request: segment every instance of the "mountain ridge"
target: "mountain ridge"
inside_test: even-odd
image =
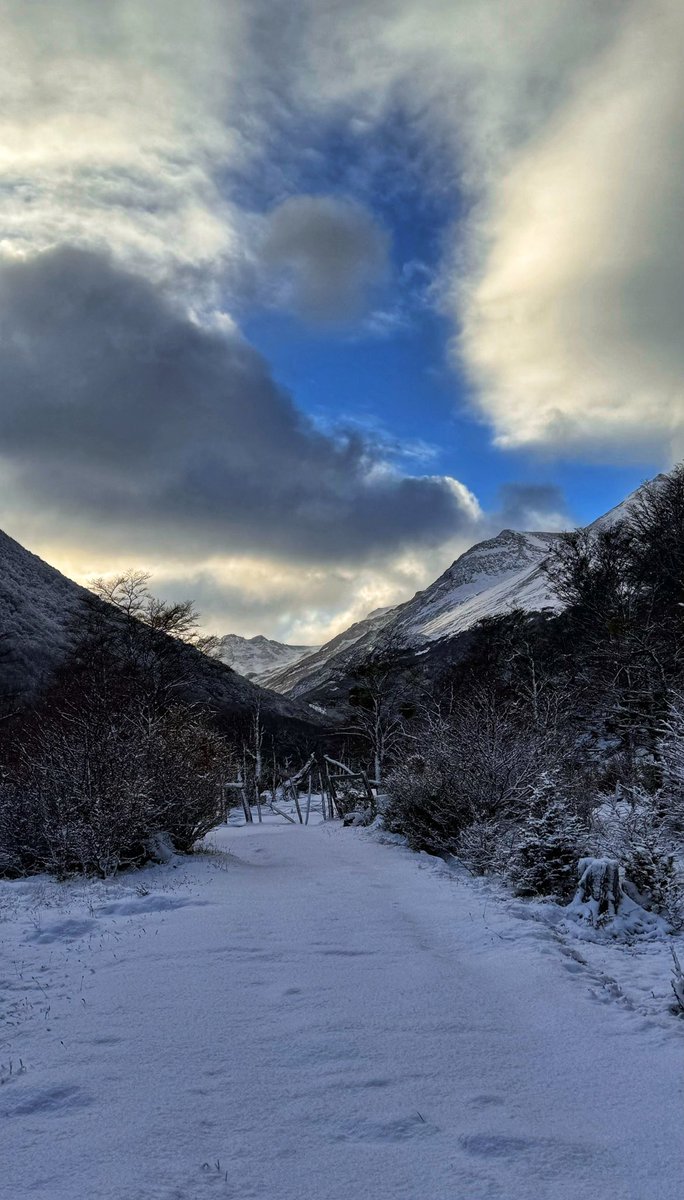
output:
[[[505,528],[495,536],[476,543],[465,551],[431,584],[394,608],[379,610],[351,626],[310,655],[271,671],[263,680],[270,688],[288,695],[302,698],[340,680],[372,652],[384,647],[420,654],[435,645],[453,639],[487,617],[499,616],[511,610],[541,611],[560,607],[544,573],[543,564],[563,533],[551,531],[521,531]],[[643,488],[666,477],[662,474],[637,489],[608,511],[587,525],[586,529],[601,529],[613,524],[627,514],[643,492]]]

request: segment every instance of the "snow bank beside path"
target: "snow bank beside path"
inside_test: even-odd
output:
[[[15,1200],[196,1200],[210,1196],[252,1200],[575,1200],[579,1194],[626,1200],[678,1200],[684,1193],[684,1039],[682,1025],[660,1009],[615,1003],[547,922],[521,919],[525,905],[507,907],[476,882],[456,878],[440,862],[335,825],[269,825],[217,830],[214,852],[106,883],[55,884],[44,880],[0,884],[0,1153],[3,1193]]]

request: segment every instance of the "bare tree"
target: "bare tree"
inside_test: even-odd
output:
[[[116,576],[95,578],[89,581],[90,589],[103,600],[119,609],[129,621],[138,622],[156,632],[164,633],[193,646],[205,653],[215,657],[218,653],[220,638],[200,633],[200,616],[191,600],[167,602],[156,597],[149,591],[150,573],[130,569]]]
[[[382,783],[387,764],[397,752],[405,737],[407,719],[414,714],[415,706],[406,693],[406,682],[398,675],[394,657],[383,653],[367,660],[355,673],[355,683],[349,694],[349,702],[353,709],[353,717],[344,731],[358,738],[368,746],[372,760],[374,781],[379,787]]]

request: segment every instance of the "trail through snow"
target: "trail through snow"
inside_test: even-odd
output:
[[[1,885],[0,1192],[8,1200],[219,1200],[575,1200],[579,1195],[611,1200],[679,1200],[684,1194],[684,1037],[674,1017],[669,1025],[610,1001],[600,1004],[581,963],[565,955],[551,929],[488,904],[476,887],[452,879],[440,863],[335,825],[299,827],[272,824],[218,830],[216,851],[109,883],[57,885],[43,880]]]

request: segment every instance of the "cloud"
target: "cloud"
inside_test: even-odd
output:
[[[492,191],[481,231],[485,256],[461,303],[463,330],[458,347],[475,385],[477,401],[502,446],[530,446],[605,459],[681,453],[684,448],[684,340],[681,314],[684,309],[684,243],[680,234],[684,204],[684,78],[681,67],[684,8],[678,3],[655,2],[633,7],[611,46],[580,74],[567,101],[515,157]]]
[[[452,191],[454,215],[451,252],[444,262],[442,291],[455,325],[454,354],[471,382],[472,403],[503,448],[529,447],[553,455],[643,461],[684,452],[684,341],[681,323],[684,271],[681,213],[684,207],[684,77],[681,67],[684,8],[679,0],[454,0],[349,0],[345,6],[310,0],[310,69],[300,84],[310,103],[355,110],[379,129],[390,111],[403,110],[429,147],[432,166],[425,183]]]
[[[286,196],[268,216],[260,263],[278,276],[276,299],[311,319],[338,320],[362,311],[386,261],[386,237],[370,214],[351,200],[298,194],[298,182],[327,122],[343,111],[370,163],[389,114],[401,111],[432,163],[424,184],[453,189],[456,222],[443,287],[457,327],[455,353],[472,382],[472,401],[502,447],[529,446],[554,453],[640,458],[684,446],[681,313],[684,250],[679,228],[684,196],[684,84],[679,62],[684,13],[680,0],[477,0],[422,0],[300,0],[295,7],[267,0],[199,0],[192,10],[172,0],[115,0],[96,15],[87,0],[66,0],[58,7],[40,2],[4,4],[7,71],[0,103],[0,177],[3,187],[3,254],[29,254],[65,241],[108,250],[202,312],[240,292],[245,271],[255,270],[264,223],[236,182],[266,171],[271,195]]]
[[[498,446],[606,459],[684,452],[684,343],[681,326],[684,243],[679,235],[684,193],[684,79],[680,67],[684,12],[680,0],[390,0],[249,0],[198,0],[191,8],[175,0],[115,0],[96,9],[88,0],[2,4],[5,62],[0,99],[0,180],[3,191],[2,255],[25,255],[66,242],[108,251],[204,315],[219,303],[235,315],[246,279],[265,266],[279,277],[276,299],[309,317],[337,320],[360,311],[382,273],[386,248],[383,231],[354,197],[368,202],[362,167],[345,168],[323,137],[335,119],[344,120],[377,188],[374,162],[384,161],[382,139],[396,113],[421,152],[416,184],[453,197],[454,225],[441,288],[455,326],[454,353],[471,382],[473,408],[491,427]],[[330,181],[352,198],[303,195],[327,149]],[[383,303],[368,329],[396,328],[396,309]],[[251,192],[262,181],[255,212]]]
[[[388,596],[421,584],[483,527],[468,490],[449,478],[406,475],[407,462],[371,431],[322,429],[303,416],[238,330],[242,305],[276,301],[310,320],[344,321],[359,314],[376,337],[406,321],[401,280],[385,277],[389,237],[374,214],[374,198],[390,174],[395,206],[414,188],[433,189],[454,214],[439,290],[454,324],[454,354],[471,382],[471,403],[500,446],[587,457],[644,459],[684,451],[683,241],[684,111],[679,54],[684,15],[680,0],[359,0],[196,0],[116,0],[99,7],[86,0],[1,0],[5,58],[0,90],[0,180],[3,220],[0,241],[0,487],[7,519],[34,544],[112,557],[122,553],[177,566],[179,579],[212,569],[231,605],[225,571],[232,570],[244,597],[257,560],[272,573],[288,558],[317,598],[314,604],[291,579],[279,592],[284,611],[318,629],[376,602],[382,574]],[[557,498],[541,490],[504,496],[508,523],[542,524],[565,517]],[[338,603],[314,577],[335,565]],[[326,137],[335,127],[348,131],[343,154]],[[397,184],[404,162],[411,181],[405,193]],[[388,155],[387,130],[399,139]]]
[[[552,484],[511,483],[503,484],[499,491],[500,508],[490,519],[490,523],[499,527],[538,531],[553,531],[567,529],[573,525],[562,489]]]
[[[119,258],[168,286],[191,287],[197,298],[241,260],[240,212],[220,184],[220,175],[249,161],[252,150],[237,117],[244,109],[233,64],[246,54],[249,32],[245,5],[199,0],[190,7],[172,0],[116,0],[96,7],[88,0],[33,0],[30,5],[9,1],[2,4],[4,60],[0,97],[0,179],[3,197],[0,253],[17,256],[65,242],[107,248]]]
[[[260,262],[277,278],[276,303],[310,320],[319,322],[344,321],[361,316],[369,304],[373,291],[386,277],[388,266],[388,237],[369,213],[359,204],[329,196],[294,195],[289,198],[268,214]]]
[[[77,521],[84,538],[108,539],[110,545],[182,547],[189,557],[222,547],[311,562],[381,560],[412,544],[435,545],[472,525],[480,511],[468,489],[447,477],[409,477],[390,465],[370,437],[355,431],[326,434],[316,428],[273,381],[266,364],[230,325],[209,328],[198,324],[147,282],[94,251],[64,247],[0,268],[0,442],[6,472],[28,508],[41,503],[59,520]]]
[[[322,644],[377,608],[398,604],[438,572],[421,556],[408,554],[385,564],[381,572],[368,565],[346,568],[333,564],[317,565],[285,563],[254,556],[212,557],[194,569],[172,568],[162,563],[146,562],[146,567],[151,570],[153,591],[167,599],[176,600],[193,597],[207,628],[218,633],[235,632],[248,636],[266,632],[277,639],[302,644]],[[86,582],[89,575],[80,573],[78,578]]]

